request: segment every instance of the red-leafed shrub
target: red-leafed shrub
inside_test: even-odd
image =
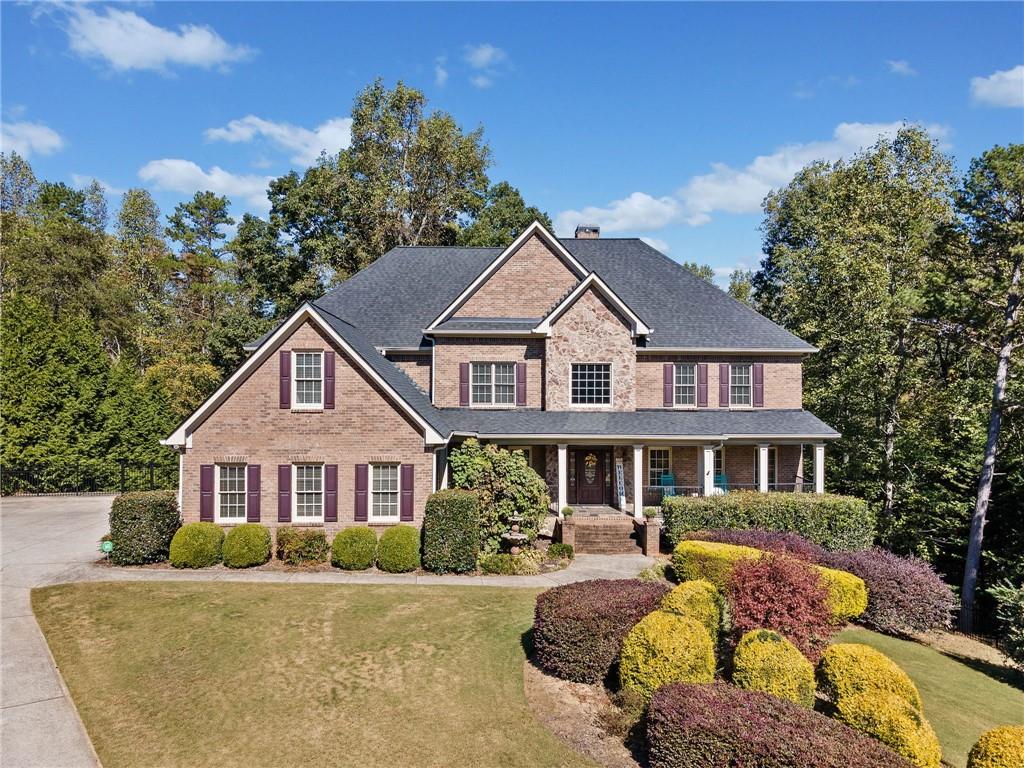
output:
[[[708,684],[679,683],[662,686],[654,695],[647,714],[647,736],[651,768],[696,768],[704,766],[756,766],[760,768],[910,768],[910,764],[881,743],[815,711],[761,692],[743,690],[722,682]]]
[[[605,678],[618,656],[625,636],[641,618],[658,608],[669,587],[664,583],[633,580],[591,580],[555,587],[539,595],[536,602],[533,638],[537,663],[544,670],[558,677],[578,682],[595,683]]]
[[[817,661],[835,629],[828,601],[828,592],[814,567],[799,560],[778,555],[768,555],[757,560],[740,560],[733,568],[726,591],[734,637],[738,638],[753,629],[772,629],[787,637],[810,661]]]
[[[853,573],[864,581],[868,589],[868,607],[860,620],[884,632],[895,634],[907,634],[948,626],[956,601],[951,589],[925,561],[915,557],[902,557],[883,549],[876,547],[865,551],[827,553],[819,562],[829,567]]]
[[[688,540],[707,541],[751,547],[765,551],[788,555],[811,563],[822,564],[827,551],[796,533],[775,531],[754,528],[745,530],[717,529],[688,533],[683,537]]]

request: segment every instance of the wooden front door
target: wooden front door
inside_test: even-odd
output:
[[[601,450],[577,450],[576,479],[576,503],[583,505],[598,505],[606,503],[605,492],[605,452]]]

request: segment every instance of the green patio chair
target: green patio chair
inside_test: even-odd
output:
[[[675,496],[675,478],[673,474],[669,473],[661,474],[660,483],[663,488],[663,496]]]

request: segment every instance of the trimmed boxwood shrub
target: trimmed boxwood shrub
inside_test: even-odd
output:
[[[759,691],[788,700],[805,707],[813,707],[815,699],[815,668],[791,642],[775,631],[759,629],[744,634],[737,646],[733,658],[732,682],[740,688]]]
[[[223,546],[223,562],[227,567],[236,568],[247,568],[263,564],[269,560],[271,551],[271,537],[268,527],[255,523],[246,523],[234,527],[230,529],[224,539]]]
[[[420,530],[412,526],[399,524],[386,529],[379,539],[377,547],[376,563],[378,568],[384,571],[394,573],[401,573],[416,570],[420,565]]]
[[[698,683],[711,682],[714,678],[715,666],[714,645],[711,637],[703,625],[694,619],[657,609],[643,618],[626,634],[621,653],[619,676],[622,687],[638,693],[648,700],[660,686],[670,683],[687,682]]]
[[[168,558],[171,540],[181,523],[175,491],[126,492],[113,500],[109,517],[110,539],[114,545],[110,558],[117,565],[133,565],[164,561]]]
[[[721,627],[721,618],[723,599],[717,588],[705,579],[684,582],[670,591],[661,602],[661,610],[694,619],[704,626],[713,640],[717,640]]]
[[[709,529],[741,529],[758,528],[771,531],[794,532],[830,551],[866,549],[873,544],[875,533],[875,519],[866,501],[854,497],[828,494],[775,493],[741,492],[699,497],[681,496],[666,496],[662,505],[663,529],[669,542],[675,546],[687,533]]]
[[[882,653],[867,645],[855,643],[841,643],[828,646],[821,658],[817,672],[819,688],[836,704],[842,699],[860,694],[880,693],[887,692],[897,695],[918,711],[922,709],[921,697],[913,681],[898,665]]]
[[[536,550],[525,550],[515,555],[504,553],[481,554],[478,561],[478,567],[483,574],[492,575],[535,575],[540,573],[540,564],[543,559],[543,554]]]
[[[423,566],[425,570],[440,573],[464,573],[475,569],[480,541],[480,526],[479,503],[477,494],[471,491],[456,489],[446,489],[431,494],[426,501],[423,528]]]
[[[767,554],[761,550],[746,546],[693,540],[684,540],[678,544],[673,553],[673,566],[676,573],[687,580],[704,578],[722,589],[728,583],[733,568],[742,561],[756,560]],[[861,615],[868,605],[868,593],[863,581],[855,575],[806,562],[806,566],[817,571],[828,594],[828,604],[834,621],[843,622]]]
[[[902,557],[880,548],[876,547],[865,551],[828,553],[822,560],[823,564],[855,574],[866,582],[868,593],[868,605],[860,620],[882,631],[893,634],[907,634],[948,626],[956,601],[951,588],[945,584],[928,563],[916,557]]]
[[[756,691],[747,691],[719,681],[708,684],[672,684],[661,687],[654,695],[647,713],[647,737],[651,768],[697,768],[701,766],[756,766],[760,768],[909,768],[909,763],[876,740],[863,735],[836,721],[805,707]]]
[[[884,691],[869,691],[854,695],[841,697],[836,706],[836,718],[853,728],[877,739],[891,748],[919,768],[939,768],[941,759],[941,748],[937,736],[921,712],[899,695]]]
[[[347,528],[336,534],[332,544],[332,565],[347,570],[365,570],[372,566],[376,557],[377,545],[377,537],[374,531],[367,526],[357,526]]]
[[[324,528],[288,527],[277,528],[276,535],[276,553],[279,560],[290,565],[310,565],[323,563],[327,561],[330,554],[330,548],[327,542]]]
[[[217,524],[206,522],[184,524],[173,536],[170,546],[170,563],[177,568],[202,568],[214,565],[221,561],[224,532]]]
[[[798,533],[781,531],[770,531],[759,528],[749,529],[716,529],[686,533],[684,539],[713,542],[744,546],[794,557],[808,562],[822,564],[827,552],[824,548],[809,541]]]
[[[828,605],[827,592],[813,566],[795,559],[767,553],[762,559],[744,559],[739,561],[734,568],[726,590],[726,597],[734,637],[738,639],[744,634],[755,629],[771,629],[777,631],[789,640],[806,656],[813,661],[817,660],[836,628]]]
[[[574,559],[574,549],[572,545],[563,543],[554,543],[548,546],[547,554],[548,558],[554,560],[565,559],[570,560]]]
[[[631,580],[590,580],[555,587],[540,594],[536,600],[533,640],[537,664],[547,672],[561,678],[577,682],[594,683],[604,680],[617,659],[625,636],[642,617],[656,609],[669,588],[664,582],[645,582]]]
[[[1018,768],[1024,764],[1024,725],[1018,726],[1003,726],[992,729],[984,733],[972,748],[968,756],[967,768]]]

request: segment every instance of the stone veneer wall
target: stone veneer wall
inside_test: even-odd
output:
[[[555,411],[576,410],[605,410],[632,411],[636,409],[635,385],[636,369],[636,352],[627,322],[598,292],[590,288],[553,324],[551,335],[547,340],[546,391],[546,409]],[[571,404],[571,363],[612,363],[612,404],[608,406],[581,406]]]

